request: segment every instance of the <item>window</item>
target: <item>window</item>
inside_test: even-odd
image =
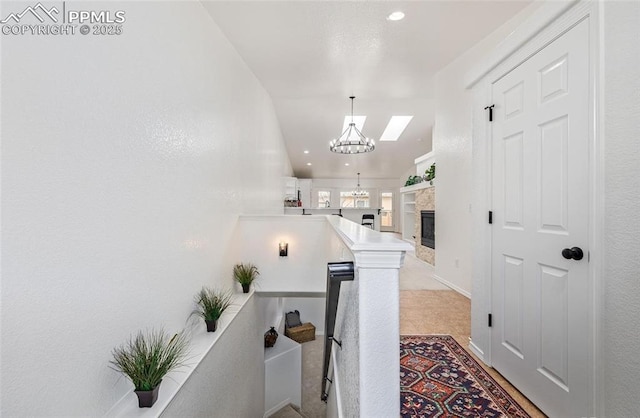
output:
[[[340,192],[340,208],[370,208],[369,192],[363,191],[361,195],[354,196],[354,192],[351,191],[347,192]]]
[[[318,202],[318,208],[326,208],[330,207],[331,197],[331,192],[326,190],[320,190],[317,192]]]

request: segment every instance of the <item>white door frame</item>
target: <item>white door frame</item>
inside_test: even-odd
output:
[[[488,212],[491,208],[492,183],[491,160],[491,125],[484,107],[491,104],[491,84],[584,19],[589,19],[590,33],[590,93],[589,166],[590,170],[589,261],[589,276],[590,298],[593,302],[589,335],[589,360],[591,365],[590,384],[593,401],[592,408],[594,416],[602,415],[604,406],[603,398],[602,337],[602,315],[604,311],[602,245],[604,234],[604,142],[602,132],[602,118],[604,114],[602,107],[602,35],[600,31],[601,2],[582,1],[545,3],[506,40],[500,45],[488,59],[472,71],[467,78],[467,87],[473,89],[473,172],[485,174],[474,177],[472,202],[473,212],[473,262],[474,268],[472,284],[472,338],[469,348],[486,363],[491,366],[491,331],[486,321],[492,307],[491,230],[487,221]]]

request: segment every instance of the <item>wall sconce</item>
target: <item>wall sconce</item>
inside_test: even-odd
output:
[[[288,243],[284,242],[280,242],[279,245],[279,256],[282,257],[287,257],[288,255]]]

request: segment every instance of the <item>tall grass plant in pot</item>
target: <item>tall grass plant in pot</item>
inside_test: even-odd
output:
[[[171,336],[163,330],[152,330],[144,332],[140,331],[135,337],[130,337],[129,341],[113,350],[113,359],[110,363],[112,368],[128,377],[134,385],[140,408],[152,406],[157,401],[160,384],[165,375],[183,365],[188,353],[189,341],[183,332]]]
[[[234,280],[238,282],[242,287],[244,293],[248,293],[250,289],[251,284],[256,280],[258,275],[260,274],[257,267],[253,264],[249,263],[239,263],[234,266],[233,270]]]
[[[197,307],[192,313],[203,318],[206,324],[208,332],[215,332],[217,328],[217,321],[228,307],[232,305],[232,295],[231,291],[223,290],[217,290],[203,287],[197,295],[196,294],[195,300]]]

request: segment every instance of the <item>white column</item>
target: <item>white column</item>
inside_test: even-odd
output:
[[[399,270],[404,260],[404,253],[413,248],[405,241],[396,239],[392,234],[386,234],[371,230],[342,218],[332,216],[327,218],[344,245],[350,250],[354,257],[358,288],[357,332],[358,344],[358,382],[342,391],[348,397],[354,392],[358,394],[359,417],[396,417],[400,414],[399,301]],[[345,351],[351,350],[349,346],[344,346]],[[348,351],[349,358],[355,357]]]
[[[354,251],[359,284],[359,309],[360,411],[360,417],[391,417],[398,416],[400,409],[399,322],[399,272],[404,256],[404,251]]]

